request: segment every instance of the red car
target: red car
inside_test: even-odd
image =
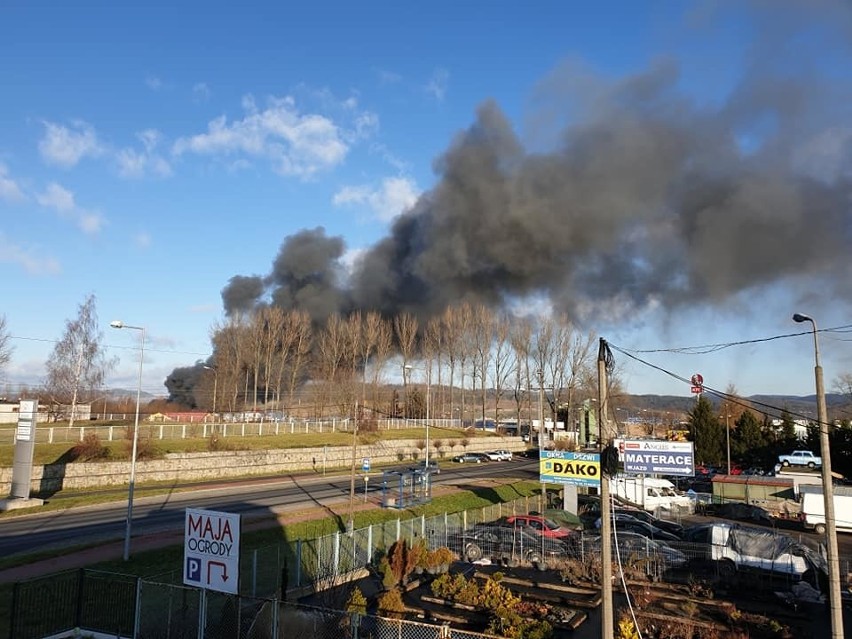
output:
[[[540,515],[513,515],[505,518],[506,525],[521,526],[532,528],[535,533],[550,538],[566,538],[571,535],[571,531],[558,525],[555,521]]]

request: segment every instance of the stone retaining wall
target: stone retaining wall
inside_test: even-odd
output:
[[[170,453],[163,459],[136,462],[136,483],[155,481],[177,482],[258,475],[286,474],[311,470],[318,472],[352,467],[352,447],[315,447],[309,448],[189,453]],[[34,466],[31,485],[34,493],[127,485],[129,479],[130,463],[126,462],[93,462]],[[386,440],[356,447],[356,466],[360,470],[363,458],[369,458],[372,466],[399,464],[404,465],[423,458],[423,451],[416,446],[422,439]],[[517,436],[474,440],[465,448],[458,444],[452,449],[446,445],[438,452],[432,449],[430,459],[448,459],[464,452],[482,452],[487,450],[504,449],[518,452],[526,449],[526,444]],[[11,491],[12,468],[0,468],[0,495],[8,495]]]

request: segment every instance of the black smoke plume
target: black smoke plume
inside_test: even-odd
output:
[[[342,276],[343,239],[329,237],[319,228],[286,238],[267,278],[235,277],[223,291],[226,312],[245,311],[262,302],[307,310],[316,319],[353,309],[375,309],[391,315],[406,310],[424,318],[463,298],[499,307],[529,296],[542,296],[570,316],[601,319],[651,306],[674,310],[687,305],[718,303],[774,285],[806,288],[846,300],[852,292],[849,249],[852,238],[852,103],[847,82],[825,82],[809,71],[751,68],[724,100],[702,104],[682,94],[678,65],[663,59],[644,72],[615,82],[602,82],[576,65],[566,65],[542,84],[537,98],[548,121],[568,121],[545,149],[526,147],[493,100],[480,105],[473,123],[435,163],[436,185],[394,222],[389,234],[361,256],[347,279]]]

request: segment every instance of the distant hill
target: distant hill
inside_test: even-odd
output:
[[[786,408],[790,413],[812,419],[816,419],[816,395],[801,396],[785,395],[772,395],[756,394],[743,399],[748,402],[758,411],[765,412],[773,417],[777,417]],[[656,413],[665,412],[674,412],[685,413],[689,412],[697,401],[695,397],[656,395],[628,395],[627,400],[632,409],[641,410],[645,409]],[[826,404],[829,414],[852,412],[852,403],[848,397],[842,394],[830,393],[826,395]],[[722,403],[716,396],[704,395],[712,404],[718,406]]]

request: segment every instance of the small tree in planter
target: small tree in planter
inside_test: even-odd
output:
[[[388,617],[394,619],[400,619],[404,618],[406,608],[401,596],[401,592],[397,589],[392,589],[380,595],[377,601],[378,612],[380,616]]]
[[[429,552],[428,546],[423,538],[419,538],[411,548],[409,551],[410,560],[414,567],[414,570],[418,575],[428,569],[429,563],[428,564]]]
[[[456,558],[455,554],[444,545],[433,550],[429,551],[426,560],[427,571],[433,574],[447,573],[450,565]]]

